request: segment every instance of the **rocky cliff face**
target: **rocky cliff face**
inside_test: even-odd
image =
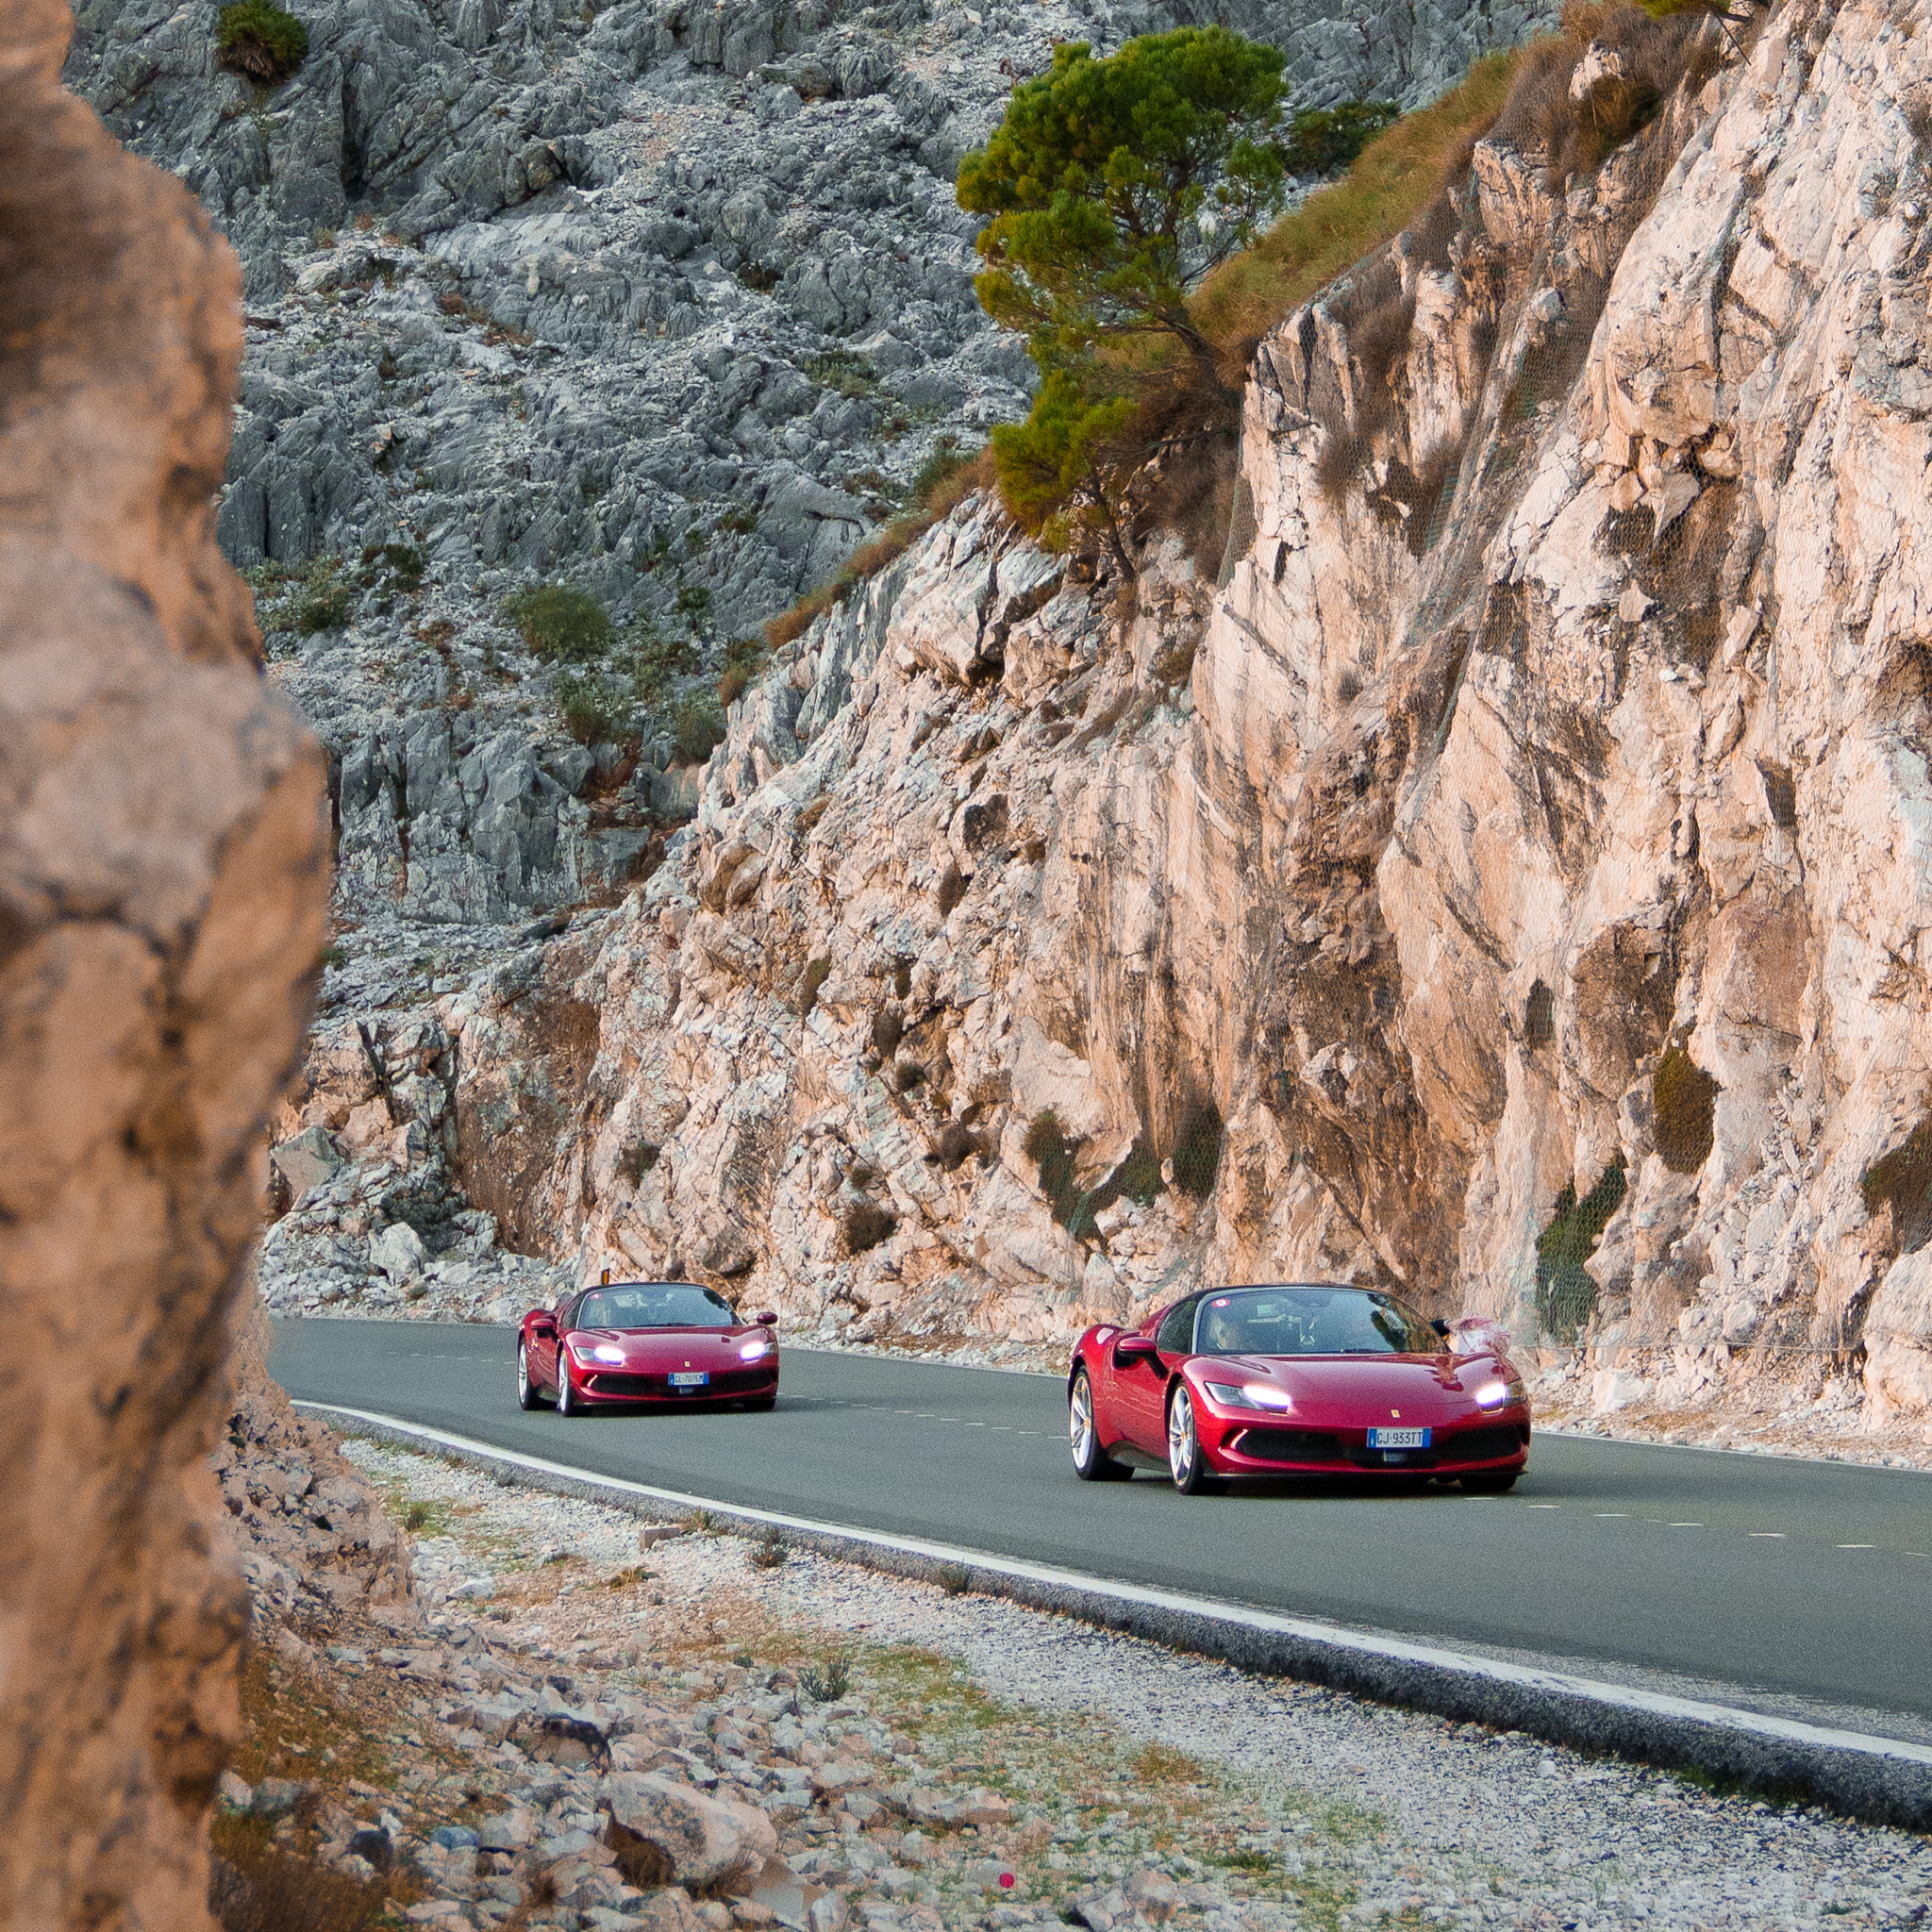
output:
[[[223,1413],[229,1312],[258,1221],[262,1117],[299,1051],[327,899],[323,771],[317,749],[261,679],[245,590],[215,549],[210,503],[221,475],[241,349],[235,263],[179,185],[123,151],[57,82],[68,23],[58,0],[19,0],[0,9],[0,1296],[9,1344],[0,1569],[0,1924],[196,1928],[207,1924],[206,1814],[234,1735],[245,1597],[215,1541],[220,1512],[205,1460]]]
[[[686,1267],[754,1300],[878,1336],[1051,1336],[1208,1275],[1331,1274],[1400,1283],[1434,1312],[1490,1315],[1586,1377],[1578,1398],[1676,1411],[1722,1391],[1790,1415],[1816,1403],[1897,1424],[1931,1400],[1924,904],[1924,339],[1932,56],[1905,13],[1795,4],[1739,25],[1617,18],[1536,64],[1445,201],[1264,342],[1246,398],[1237,541],[1220,586],[1157,540],[1133,591],[1081,582],[974,503],[784,656],[706,769],[699,814],[645,888],[441,1000],[453,1147],[473,1198],[576,1266]],[[1605,157],[1577,146],[1646,88],[1662,105]]]

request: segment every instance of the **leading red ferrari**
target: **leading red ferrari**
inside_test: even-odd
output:
[[[722,1294],[691,1283],[633,1282],[600,1285],[565,1298],[555,1309],[533,1309],[522,1320],[517,1355],[517,1384],[521,1407],[536,1408],[547,1390],[562,1417],[610,1404],[732,1403],[768,1411],[775,1404],[780,1368],[774,1314],[767,1311],[745,1323]]]
[[[1191,1494],[1241,1475],[1367,1473],[1458,1479],[1464,1490],[1494,1494],[1510,1489],[1526,1466],[1531,1417],[1526,1390],[1498,1345],[1457,1347],[1441,1324],[1425,1321],[1384,1291],[1322,1283],[1224,1288],[1194,1294],[1155,1313],[1136,1331],[1105,1324],[1089,1329],[1076,1345],[1068,1381],[1071,1447],[1076,1472],[1086,1481],[1129,1477],[1134,1462],[1164,1463],[1177,1490]]]

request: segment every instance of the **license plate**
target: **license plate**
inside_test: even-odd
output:
[[[668,1377],[669,1385],[674,1388],[696,1388],[706,1386],[708,1381],[708,1372],[674,1372]]]
[[[1373,1428],[1368,1431],[1368,1447],[1379,1449],[1416,1449],[1429,1446],[1431,1431],[1424,1427],[1407,1427],[1389,1428]]]

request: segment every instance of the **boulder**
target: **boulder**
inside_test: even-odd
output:
[[[316,1124],[273,1148],[270,1155],[274,1168],[287,1185],[291,1198],[298,1201],[313,1188],[326,1183],[344,1165],[344,1158],[329,1130]]]
[[[758,1807],[699,1792],[663,1776],[619,1773],[607,1779],[605,1801],[611,1818],[611,1840],[622,1856],[627,1848],[649,1846],[659,1856],[670,1883],[715,1891],[747,1889],[777,1848],[776,1831],[769,1816]]]
[[[408,1224],[396,1221],[371,1238],[369,1249],[371,1264],[379,1269],[393,1281],[407,1280],[419,1274],[428,1260],[427,1252],[421,1238]]]

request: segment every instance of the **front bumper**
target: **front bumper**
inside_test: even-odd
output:
[[[577,1394],[589,1402],[680,1405],[719,1401],[735,1401],[775,1394],[778,1382],[778,1365],[771,1363],[737,1370],[714,1372],[709,1382],[701,1388],[671,1388],[667,1375],[607,1368],[577,1369],[575,1386]]]
[[[1531,1429],[1527,1414],[1521,1411],[1433,1430],[1428,1447],[1391,1452],[1368,1447],[1366,1428],[1309,1428],[1286,1424],[1288,1421],[1216,1415],[1217,1439],[1202,1442],[1210,1465],[1222,1474],[1320,1473],[1324,1474],[1448,1474],[1521,1466],[1527,1457]]]

